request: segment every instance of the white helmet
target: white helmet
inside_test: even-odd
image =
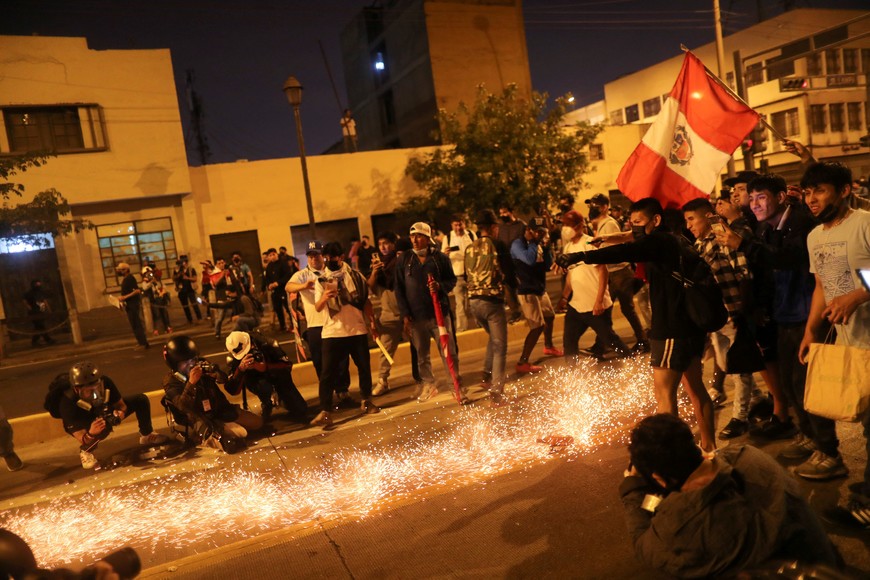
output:
[[[238,360],[243,359],[250,350],[251,346],[251,340],[250,336],[247,332],[237,331],[233,331],[227,336],[226,343],[226,347],[232,357]]]

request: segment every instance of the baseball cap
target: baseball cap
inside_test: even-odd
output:
[[[530,229],[535,230],[544,230],[548,229],[546,224],[546,220],[541,217],[534,217],[529,221],[528,225]]]
[[[588,205],[609,205],[610,201],[608,196],[602,193],[598,193],[584,201]]]
[[[583,222],[583,217],[580,213],[575,210],[571,210],[564,213],[562,217],[562,221],[564,225],[571,227],[578,225]]]
[[[313,254],[317,255],[321,254],[324,246],[323,242],[317,240],[309,241],[308,247],[307,245],[306,255],[310,255]]]
[[[430,226],[423,222],[416,222],[411,226],[409,234],[411,235],[415,234],[419,234],[427,236],[431,239],[432,235]]]
[[[125,262],[121,262],[117,264],[116,269],[119,270],[130,270],[130,265]]]

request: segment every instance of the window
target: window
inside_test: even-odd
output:
[[[800,136],[800,128],[798,110],[796,107],[788,110],[776,112],[771,114],[771,123],[778,133],[787,137]]]
[[[589,159],[592,161],[599,161],[604,160],[604,156],[603,145],[595,143],[589,145]]]
[[[745,72],[745,76],[746,86],[749,87],[759,85],[764,82],[764,78],[762,66],[762,63],[754,63],[747,66]]]
[[[643,110],[644,118],[645,118],[657,115],[661,109],[661,101],[658,96],[651,99],[646,100],[642,102]]]
[[[177,255],[171,219],[167,217],[97,226],[98,243],[106,287],[110,290],[119,288],[119,283],[115,273],[115,268],[118,262],[127,262],[134,273],[148,259],[153,260],[159,269],[163,271],[165,280],[175,266]]]
[[[831,132],[840,132],[845,130],[845,123],[844,110],[845,108],[843,103],[833,103],[828,105],[829,109],[830,125]]]
[[[830,49],[825,51],[825,55],[826,75],[842,74],[840,55],[840,51],[835,49]]]
[[[733,71],[728,71],[726,74],[726,84],[733,90],[731,91],[736,91],[735,80],[735,76]]]
[[[382,42],[371,53],[371,64],[374,75],[375,83],[376,86],[381,86],[387,82],[390,78],[389,69],[387,65],[387,58],[385,46]]]
[[[822,54],[817,52],[811,55],[807,56],[806,63],[808,76],[822,76],[823,72],[822,69]]]
[[[767,72],[767,81],[774,80],[795,74],[794,60],[781,61],[776,59],[766,60]]]
[[[627,123],[635,122],[639,120],[639,109],[637,104],[634,104],[625,108],[625,118]]]
[[[39,151],[55,153],[66,153],[106,149],[106,142],[101,111],[98,105],[31,107],[6,107],[2,110],[11,153],[19,153]]]
[[[826,109],[825,105],[811,105],[810,109],[811,117],[811,125],[813,133],[825,133],[827,130],[827,126]]]
[[[858,56],[858,50],[853,48],[845,48],[842,50],[843,62],[843,73],[857,73],[859,69]]]
[[[622,108],[611,112],[610,115],[610,121],[612,125],[620,125],[624,124],[624,117]]]
[[[865,48],[861,49],[862,69],[863,73],[870,73],[870,49]]]
[[[862,122],[861,124],[862,114],[861,110],[862,102],[853,102],[847,104],[848,131],[862,131]]]

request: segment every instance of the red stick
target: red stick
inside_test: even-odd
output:
[[[440,346],[453,382],[454,392],[454,396],[457,401],[461,403],[462,399],[459,377],[455,367],[455,364],[449,348],[449,342],[451,338],[445,326],[444,317],[437,291],[431,290],[431,283],[435,281],[430,273],[427,280],[430,285],[430,295],[432,299],[440,337]]]

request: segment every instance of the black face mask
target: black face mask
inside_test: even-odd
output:
[[[336,271],[340,270],[341,266],[341,265],[338,260],[327,260],[325,263],[326,268],[331,271]]]
[[[831,222],[835,219],[840,209],[840,203],[836,203],[827,206],[822,210],[816,218],[819,222],[823,224]]]
[[[640,226],[632,225],[631,230],[632,236],[634,240],[639,240],[647,236],[646,230],[646,226]]]
[[[602,210],[600,207],[594,206],[590,206],[589,211],[589,219],[592,220],[596,219],[602,215]]]
[[[566,204],[561,204],[560,206],[559,204],[559,209],[564,213],[569,211],[573,208],[570,205]]]
[[[504,223],[510,223],[511,221],[511,217],[507,215],[500,216],[500,218]]]

